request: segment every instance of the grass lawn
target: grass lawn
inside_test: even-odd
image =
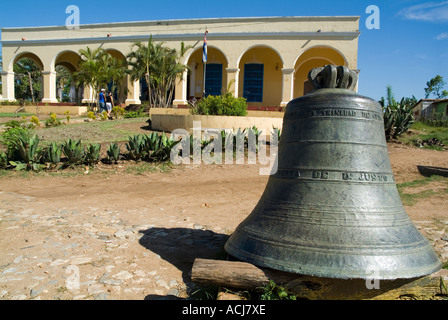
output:
[[[16,118],[20,119],[23,116],[27,116],[25,117],[36,115],[33,113],[26,113],[20,112],[16,114],[15,112],[12,112],[8,113],[0,113],[0,118]]]
[[[108,143],[118,141],[127,141],[129,136],[141,133],[150,133],[150,131],[147,127],[146,118],[129,118],[131,119],[110,120],[100,121],[84,122],[58,126],[56,127],[34,129],[34,131],[39,137],[43,144],[54,142],[61,143],[69,139],[77,140],[81,139],[85,143]]]
[[[411,127],[409,131],[401,135],[398,140],[404,143],[409,145],[418,146],[419,141],[435,138],[439,140],[445,147],[435,146],[427,146],[426,148],[438,150],[444,150],[448,149],[448,127],[432,127],[424,124],[420,122],[415,122]]]

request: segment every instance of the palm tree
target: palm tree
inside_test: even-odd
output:
[[[92,96],[99,101],[100,89],[106,87],[112,80],[113,88],[120,87],[126,74],[127,65],[124,60],[120,60],[115,58],[101,48],[93,50],[88,47],[85,49],[81,49],[79,52],[81,56],[80,70],[73,74],[78,84],[90,85],[93,91]]]
[[[106,81],[103,86],[107,86],[110,82],[112,85],[111,92],[118,91],[118,99],[120,100],[124,97],[125,91],[124,93],[125,86],[122,84],[127,74],[127,64],[126,60],[118,59],[108,54],[104,62],[105,69],[104,72],[104,81]]]
[[[176,79],[189,67],[179,62],[181,58],[190,47],[185,47],[182,41],[180,51],[164,47],[162,42],[154,43],[151,35],[146,45],[140,42],[133,43],[131,52],[127,55],[128,63],[131,67],[129,73],[133,81],[139,80],[145,77],[149,90],[149,100],[150,106],[168,107],[171,102],[174,87]]]
[[[89,85],[92,89],[89,105],[89,108],[91,108],[91,104],[92,98],[97,96],[97,93],[99,96],[99,84],[102,72],[101,67],[99,62],[103,54],[104,56],[104,50],[100,48],[93,50],[88,47],[86,49],[82,49],[79,51],[81,58],[80,65],[80,70],[74,73],[74,77],[78,85]]]

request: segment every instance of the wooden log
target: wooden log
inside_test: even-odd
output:
[[[262,287],[272,280],[276,283],[287,283],[297,278],[297,275],[268,269],[263,269],[248,263],[236,261],[213,260],[197,258],[194,262],[191,274],[191,280],[196,283],[208,284],[227,287],[252,290],[258,287]]]
[[[365,299],[391,300],[404,298],[413,299],[422,299],[427,300],[441,298],[441,295],[446,294],[441,286],[441,281],[448,280],[448,270],[443,270],[428,276],[418,278],[374,281],[362,279],[338,279],[307,276],[283,272],[266,268],[261,268],[245,262],[201,259],[195,259],[191,274],[191,280],[196,283],[205,284],[238,289],[251,290],[265,286],[271,280],[277,284],[282,285],[290,292],[296,294],[298,298],[317,300],[326,299],[332,300]]]

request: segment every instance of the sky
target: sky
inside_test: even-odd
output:
[[[235,17],[308,16],[360,16],[359,26],[360,34],[358,46],[358,68],[360,72],[358,93],[377,100],[386,95],[386,87],[390,85],[397,100],[406,97],[425,98],[424,89],[428,80],[440,74],[447,84],[444,89],[448,91],[448,1],[436,0],[432,1],[412,0],[377,1],[351,0],[344,1],[322,0],[318,1],[284,0],[269,1],[265,0],[252,1],[242,0],[208,1],[200,0],[172,0],[168,1],[152,0],[117,1],[69,0],[30,1],[0,0],[0,28],[15,27],[64,25],[67,18],[66,8],[70,5],[76,5],[80,11],[80,24],[175,19]],[[366,9],[372,5],[377,6],[379,14],[372,17],[373,12]]]

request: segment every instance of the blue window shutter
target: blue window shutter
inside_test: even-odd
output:
[[[264,65],[262,64],[252,63],[250,64],[245,64],[244,69],[244,78],[243,93],[243,97],[246,98],[247,102],[263,102],[263,87]]]
[[[206,73],[205,94],[206,96],[210,95],[217,96],[221,95],[222,83],[222,64],[212,63],[206,65]]]

